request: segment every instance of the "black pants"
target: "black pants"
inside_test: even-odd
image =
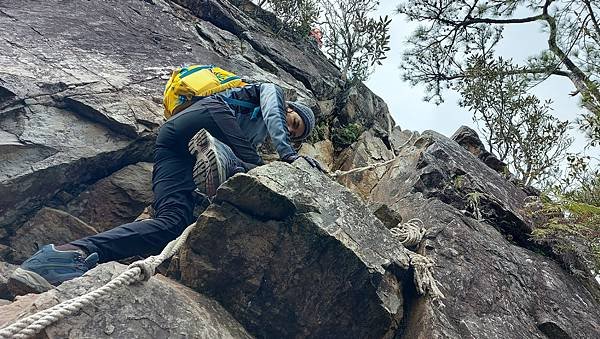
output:
[[[160,253],[166,244],[180,235],[187,225],[192,223],[195,200],[193,192],[196,188],[192,176],[192,170],[195,160],[188,151],[188,142],[199,130],[204,128],[215,137],[231,147],[238,158],[244,161],[247,170],[263,163],[259,155],[237,123],[233,112],[220,97],[211,96],[200,100],[170,119],[160,128],[154,151],[153,185],[155,218],[125,224],[99,234],[71,242],[70,244],[85,248],[89,253],[97,252],[101,262],[117,260],[136,255],[147,255]]]

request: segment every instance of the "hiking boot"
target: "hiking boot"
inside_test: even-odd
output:
[[[212,136],[206,130],[202,129],[191,139],[188,146],[190,151],[196,158],[196,163],[193,170],[193,176],[199,192],[206,195],[210,198],[214,196],[218,187],[227,179],[237,173],[246,171],[242,161],[237,158],[229,146],[228,146]]]
[[[85,258],[79,251],[57,251],[52,243],[44,246],[12,273],[9,279],[9,284],[13,293],[17,294],[30,293],[38,293],[46,291],[52,288],[52,285],[57,286],[63,282],[80,276],[97,264],[99,258],[97,253],[93,253]]]

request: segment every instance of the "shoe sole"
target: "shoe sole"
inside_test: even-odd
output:
[[[34,272],[22,269],[23,268],[17,268],[11,275],[8,280],[7,285],[8,289],[15,295],[22,295],[32,293],[41,293],[45,292],[54,288],[47,280],[38,274]]]
[[[213,142],[214,138],[206,130],[202,129],[191,139],[188,145],[191,154],[196,157],[196,162],[193,169],[193,175],[194,181],[201,193],[205,194],[209,197],[213,197],[216,193],[218,186],[225,181],[225,174],[221,165]]]

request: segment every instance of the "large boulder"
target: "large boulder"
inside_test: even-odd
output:
[[[81,311],[69,316],[46,328],[39,334],[39,338],[102,338],[106,337],[125,338],[251,338],[244,328],[216,302],[195,292],[190,289],[160,275],[156,275],[145,283],[119,287],[111,293],[110,297],[96,301],[93,306],[84,307]],[[102,286],[122,272],[127,267],[117,263],[107,263],[99,266],[82,277],[64,283],[58,287],[42,294],[28,294],[7,305],[0,306],[0,327],[3,327],[29,315],[84,294]]]
[[[71,214],[91,225],[100,232],[113,228],[121,224],[133,221],[145,208],[153,202],[152,183],[152,164],[143,162],[125,167],[89,186],[88,188],[66,203],[63,208]]]
[[[9,255],[11,261],[20,263],[36,252],[37,248],[49,243],[58,244],[62,244],[98,233],[98,231],[83,221],[63,211],[51,208],[45,207],[37,212],[34,217],[17,230],[16,234],[9,239],[9,243],[13,251]]]
[[[584,287],[579,279],[565,271],[559,263],[541,254],[544,250],[530,241],[532,222],[523,210],[526,194],[452,140],[434,132],[427,131],[399,149],[398,159],[389,165],[386,174],[371,190],[367,198],[372,204],[385,204],[406,220],[417,218],[422,221],[427,230],[423,248],[435,262],[434,276],[446,298],[443,302],[444,307],[439,307],[421,298],[411,299],[406,323],[401,332],[401,337],[414,338],[471,338],[494,337],[500,333],[507,338],[594,338],[600,334],[600,301],[593,295],[598,295],[598,285]],[[355,182],[355,186],[361,187],[362,182]],[[367,181],[365,185],[372,186],[372,181]]]
[[[507,170],[507,165],[487,150],[476,132],[472,129],[466,126],[462,126],[452,135],[451,139],[457,142],[461,146],[467,150],[489,167],[502,174],[506,174]]]
[[[371,129],[362,134],[358,140],[354,144],[343,151],[337,158],[337,164],[336,168],[343,172],[362,167],[378,162],[383,162],[394,158],[394,152],[388,148],[381,138],[376,137]],[[338,181],[358,194],[364,199],[368,199],[372,189],[377,185],[388,170],[385,166],[376,168],[339,176]]]
[[[179,259],[180,278],[182,283],[216,299],[252,333],[259,337],[279,338],[306,337],[314,338],[327,337],[375,338],[393,336],[405,319],[404,285],[412,286],[412,281],[407,271],[409,260],[406,250],[355,195],[300,160],[293,165],[276,162],[233,177],[219,188],[215,201],[199,218],[197,225]]]

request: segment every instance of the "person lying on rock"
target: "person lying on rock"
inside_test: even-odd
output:
[[[310,108],[298,102],[285,102],[282,88],[272,83],[252,84],[203,97],[165,122],[159,130],[154,149],[154,165],[152,178],[154,197],[154,218],[125,224],[104,232],[57,246],[50,244],[44,246],[17,269],[11,277],[16,283],[24,284],[34,290],[45,290],[41,286],[49,287],[80,276],[98,263],[113,261],[137,255],[159,254],[167,243],[179,236],[186,226],[192,223],[193,211],[196,201],[194,194],[196,188],[209,197],[214,195],[218,186],[227,178],[239,172],[245,172],[264,163],[255,148],[269,136],[282,161],[291,163],[300,157],[292,146],[291,142],[306,139],[314,127],[315,118]],[[242,100],[255,103],[260,109],[260,114],[248,114],[243,108],[227,104],[226,99]],[[191,155],[187,145],[195,135],[195,148],[196,155]],[[320,164],[310,157],[302,156],[312,166],[322,170]],[[197,175],[195,184],[193,177],[194,164]]]

